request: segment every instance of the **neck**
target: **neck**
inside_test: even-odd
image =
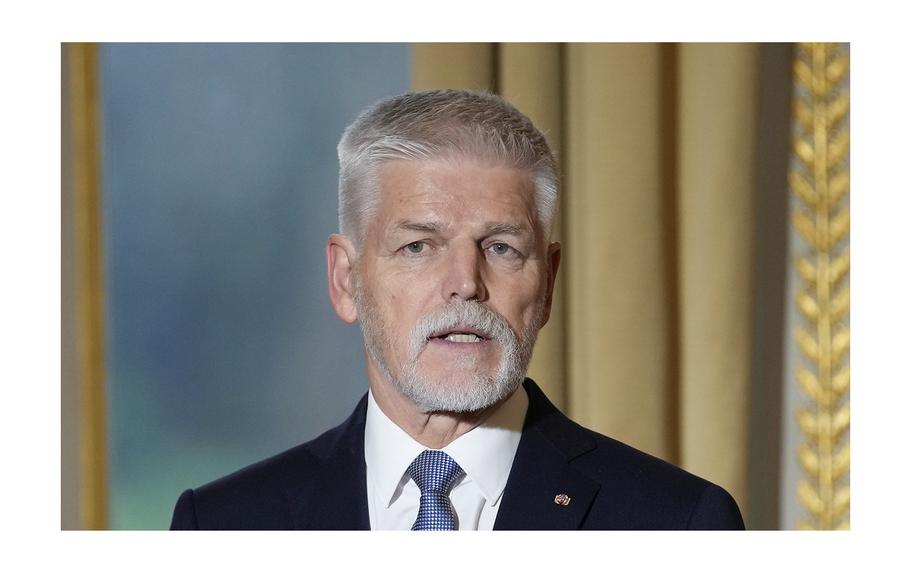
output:
[[[374,377],[372,372],[369,378],[370,386],[374,399],[384,414],[394,423],[416,441],[427,448],[436,449],[444,448],[456,439],[480,425],[503,404],[508,397],[489,407],[473,412],[440,412],[423,410],[411,400],[405,397],[383,377]]]

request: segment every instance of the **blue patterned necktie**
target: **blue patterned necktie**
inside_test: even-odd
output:
[[[416,457],[406,471],[421,491],[419,511],[411,530],[420,531],[443,531],[456,529],[455,513],[448,495],[456,480],[463,471],[459,465],[449,456],[444,452],[436,450],[426,450]]]

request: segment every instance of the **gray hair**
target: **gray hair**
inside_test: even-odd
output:
[[[339,172],[339,231],[352,238],[359,249],[365,226],[375,213],[379,187],[378,172],[380,164],[392,160],[422,160],[443,159],[459,156],[479,160],[483,163],[508,166],[531,173],[534,181],[537,213],[546,235],[550,234],[555,216],[559,183],[557,163],[544,135],[534,126],[530,119],[505,100],[490,93],[461,90],[446,89],[407,93],[379,101],[362,113],[345,131],[338,145]]]

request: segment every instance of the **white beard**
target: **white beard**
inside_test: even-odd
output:
[[[392,331],[371,297],[363,291],[355,274],[353,281],[355,302],[368,355],[390,384],[425,412],[473,412],[489,407],[506,398],[520,385],[525,375],[542,321],[544,304],[543,299],[536,305],[532,320],[519,338],[511,329],[504,318],[483,304],[471,301],[456,301],[435,312],[421,318],[410,333],[407,357],[396,375],[392,372],[386,362],[386,354],[393,350]],[[450,377],[425,375],[420,372],[418,359],[433,333],[458,326],[474,327],[499,344],[500,364],[492,375],[474,374],[463,380],[454,380]],[[469,371],[477,366],[474,356],[464,356],[453,361],[457,367]]]

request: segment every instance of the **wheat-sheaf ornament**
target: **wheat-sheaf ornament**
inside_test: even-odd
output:
[[[795,338],[800,354],[796,377],[804,396],[796,418],[803,437],[797,452],[803,475],[798,483],[797,495],[807,514],[798,528],[820,530],[849,529],[850,490],[849,485],[850,452],[849,443],[850,412],[849,407],[849,302],[849,52],[846,44],[814,43],[797,45],[794,58],[793,150],[788,183],[796,197],[792,220],[799,237],[795,262],[799,278],[796,302],[802,317],[795,331]]]

